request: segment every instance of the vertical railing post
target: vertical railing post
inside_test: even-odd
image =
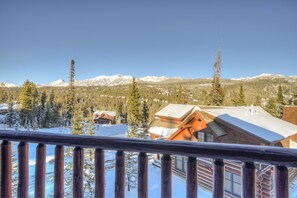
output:
[[[45,196],[45,181],[46,163],[46,145],[42,144],[38,144],[36,150],[36,158],[35,177],[35,197],[38,198],[44,198]]]
[[[138,197],[145,198],[149,197],[148,196],[148,158],[146,153],[142,152],[138,154]]]
[[[123,151],[117,151],[116,153],[116,157],[115,174],[115,197],[118,198],[124,198],[125,196],[125,155]]]
[[[11,143],[8,141],[4,140],[1,145],[1,197],[6,198],[11,198],[12,196],[12,162],[11,155],[12,157],[11,148]]]
[[[18,146],[18,182],[17,197],[20,198],[27,198],[28,196],[28,188],[29,176],[28,157],[28,144],[24,142],[20,142]]]
[[[254,163],[250,162],[244,162],[242,166],[242,197],[245,198],[255,197],[255,167]]]
[[[189,198],[197,198],[197,184],[198,186],[197,179],[197,159],[194,157],[190,157],[188,158],[187,167],[187,188],[186,197]]]
[[[275,166],[274,171],[274,181],[275,197],[288,198],[289,188],[288,179],[289,179],[288,175],[288,171],[287,167],[283,166]]]
[[[163,155],[161,159],[161,198],[171,198],[172,196],[172,160],[170,156],[171,155]]]
[[[105,169],[104,154],[104,150],[97,148],[95,152],[95,197],[98,198],[104,198],[105,196]]]
[[[84,196],[83,193],[83,173],[84,155],[84,149],[80,147],[76,147],[74,148],[73,157],[73,197],[77,198],[81,198]]]
[[[56,198],[60,198],[64,197],[64,147],[60,145],[57,145],[55,148],[55,152],[54,171],[54,197]]]
[[[215,159],[213,163],[214,168],[213,177],[213,198],[223,198],[224,196],[224,164],[223,160],[219,159]]]

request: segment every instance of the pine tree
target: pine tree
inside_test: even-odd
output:
[[[223,105],[224,99],[224,93],[220,83],[220,79],[221,61],[221,52],[219,49],[214,66],[214,74],[212,82],[212,87],[208,97],[209,101],[208,100],[208,105],[212,105],[219,106]]]
[[[183,93],[182,87],[180,84],[177,94],[177,98],[176,102],[177,100],[177,104],[185,104],[185,99]]]
[[[116,104],[116,115],[117,121],[119,118],[120,120],[123,115],[123,103],[121,101],[117,101]]]
[[[4,83],[0,83],[0,104],[3,103],[5,103],[7,101],[8,97],[7,93],[4,89],[5,84]]]
[[[72,120],[73,125],[72,128],[72,134],[79,135],[79,134],[83,134],[84,125],[83,124],[82,112],[77,106],[74,111],[74,114]]]
[[[69,76],[70,80],[67,92],[66,103],[66,119],[69,125],[71,124],[71,120],[73,116],[74,107],[75,97],[74,79],[75,75],[75,69],[74,64],[75,64],[74,60],[71,60],[70,65],[70,74]]]
[[[9,128],[13,128],[12,127],[16,128],[16,131],[19,127],[19,116],[17,112],[13,109],[13,103],[10,103],[8,110],[8,112],[5,117],[5,124],[8,125]]]
[[[285,104],[284,99],[282,88],[282,86],[280,85],[278,86],[277,99],[277,103],[284,105]]]
[[[272,98],[271,97],[268,101],[267,106],[266,104],[265,110],[271,114],[271,115],[276,116],[277,116],[278,112],[277,114],[277,110],[276,101]]]
[[[134,128],[137,128],[141,120],[141,117],[139,109],[140,105],[140,97],[139,90],[134,77],[132,83],[129,87],[128,96],[127,109],[129,110],[127,111],[128,115],[128,124]]]
[[[21,93],[19,99],[21,105],[20,112],[20,119],[21,125],[25,127],[26,128],[31,128],[31,127],[35,128],[37,124],[37,111],[38,97],[38,93],[35,84],[26,80],[23,85],[21,89]]]
[[[146,101],[144,99],[142,107],[142,127],[146,130],[148,124],[149,112],[149,108]]]
[[[258,95],[257,94],[255,101],[255,105],[258,106],[262,106],[261,97]]]
[[[277,94],[276,105],[276,113],[277,111],[276,115],[277,117],[282,118],[283,114],[283,111],[285,103],[282,89],[281,85],[279,85]]]
[[[240,85],[238,99],[238,105],[241,106],[245,106],[246,105],[244,92],[243,87],[243,86],[241,83]]]

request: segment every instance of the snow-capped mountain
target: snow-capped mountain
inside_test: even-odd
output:
[[[248,80],[263,79],[277,79],[284,78],[291,79],[289,78],[297,79],[297,76],[286,76],[279,74],[274,74],[265,73],[255,76],[249,77],[233,78],[229,79],[232,80]]]
[[[69,84],[64,81],[65,80],[60,79],[55,81],[54,81],[44,85],[42,86],[47,86],[52,87],[50,86],[55,87],[63,87],[68,85]]]
[[[82,80],[78,80],[73,83],[77,86],[110,86],[121,85],[130,84],[132,80],[133,77],[131,76],[123,75],[117,74],[119,75],[107,76],[96,76],[98,77]]]
[[[1,86],[6,87],[16,87],[18,86],[12,83],[1,83],[0,86],[1,88]]]
[[[74,82],[75,86],[113,86],[130,84],[132,81],[133,77],[128,75],[124,75],[116,74],[118,75],[108,76],[99,76],[92,78],[80,80],[77,80]],[[263,74],[255,76],[249,77],[235,78],[231,78],[230,80],[239,81],[247,81],[261,79],[284,79],[293,82],[297,81],[297,76],[286,76],[278,74],[273,74],[263,73]],[[174,77],[156,76],[146,76],[144,77],[136,78],[136,81],[140,83],[157,83],[165,81],[166,82],[179,82],[183,80],[190,80],[188,79],[183,79],[178,77]],[[38,87],[64,87],[68,85],[68,83],[61,79],[45,84],[37,84]],[[10,83],[4,83],[4,87],[19,87],[19,85],[17,85]],[[210,78],[202,78],[205,79],[212,79]],[[192,80],[196,80],[194,79],[189,79]]]
[[[138,79],[141,81],[148,82],[159,82],[169,79],[169,78],[163,76],[157,77],[159,76],[146,76]]]

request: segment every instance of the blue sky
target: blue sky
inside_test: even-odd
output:
[[[76,79],[83,79],[103,75],[125,74],[139,77],[149,75],[190,78],[212,77],[212,68],[217,50],[222,42],[222,70],[221,74],[222,78],[249,76],[265,73],[277,73],[287,75],[297,75],[297,0],[291,0],[253,0],[249,1],[229,0],[199,0],[178,1],[172,0],[102,1],[14,1],[2,0],[0,6],[0,81],[21,84],[26,79],[39,83],[45,83],[62,78],[68,81],[69,65],[71,59],[76,60]]]

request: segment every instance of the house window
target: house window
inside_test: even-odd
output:
[[[187,161],[185,157],[180,156],[176,156],[175,159],[175,168],[180,171],[185,172],[186,172],[187,166]]]
[[[214,140],[214,139],[213,135],[209,133],[202,132],[198,131],[200,132],[196,132],[194,133],[196,138],[197,138],[199,142],[213,142]]]
[[[224,181],[225,185],[224,187],[225,191],[235,196],[240,197],[241,197],[241,176],[238,174],[233,173],[226,171],[225,172],[225,179]]]

